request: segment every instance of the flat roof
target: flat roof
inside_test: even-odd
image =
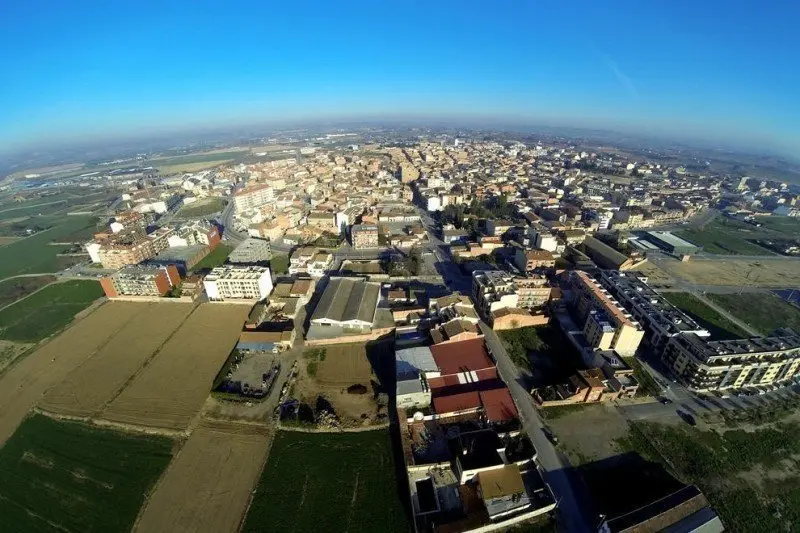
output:
[[[398,376],[406,374],[415,374],[419,371],[426,372],[435,372],[439,370],[437,365],[433,358],[431,351],[429,347],[414,347],[395,351],[396,365],[396,373]]]
[[[661,241],[674,247],[682,247],[699,248],[698,246],[675,235],[667,231],[649,231],[647,234]]]
[[[483,337],[479,338],[431,346],[430,349],[434,360],[443,374],[455,374],[465,372],[473,372],[481,369],[490,368],[495,366],[487,351]]]

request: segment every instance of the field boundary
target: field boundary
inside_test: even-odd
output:
[[[385,429],[390,427],[390,423],[388,422],[382,424],[359,427],[343,428],[322,428],[310,427],[288,426],[283,425],[279,422],[276,423],[277,429],[282,431],[302,433],[355,433],[371,431],[376,431],[380,429]]]

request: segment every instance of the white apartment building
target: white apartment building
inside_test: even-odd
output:
[[[258,186],[248,187],[233,194],[234,207],[236,212],[240,213],[249,209],[253,209],[268,204],[274,200],[274,195],[273,188],[269,185],[256,185]]]
[[[232,299],[262,300],[271,294],[273,284],[269,267],[241,266],[225,266],[215,268],[206,276],[203,282],[208,298],[213,301],[222,301]]]

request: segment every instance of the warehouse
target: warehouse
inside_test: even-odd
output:
[[[677,256],[698,254],[702,248],[676,236],[670,232],[664,231],[650,231],[645,234],[645,238],[667,252]]]
[[[368,333],[372,328],[380,292],[380,285],[357,278],[344,278],[332,277],[311,317],[311,329],[339,327],[346,332],[355,332]]]

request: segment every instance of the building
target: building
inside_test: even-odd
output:
[[[592,261],[600,267],[604,269],[629,270],[641,263],[641,261],[634,260],[610,246],[592,236],[587,236],[583,243],[583,250],[586,255],[590,257]]]
[[[180,275],[175,265],[158,266],[131,265],[123,268],[110,276],[101,278],[100,283],[107,297],[111,298],[125,295],[138,296],[164,296],[174,287],[180,285]]]
[[[203,283],[208,298],[213,301],[221,301],[233,299],[262,300],[269,295],[273,287],[270,270],[268,267],[227,265],[215,268],[204,278]]]
[[[351,240],[353,248],[358,249],[377,248],[379,247],[378,236],[378,227],[374,225],[353,225],[351,229]]]
[[[622,356],[633,357],[644,336],[644,330],[628,311],[619,304],[600,283],[583,271],[572,271],[571,276],[573,290],[575,294],[574,305],[580,322],[583,326],[589,345],[595,348],[604,350],[613,349]]]
[[[467,386],[478,382],[496,380],[498,376],[496,367],[488,352],[483,338],[480,337],[457,342],[438,344],[430,347],[430,351],[439,371],[439,376],[429,378],[428,382],[435,395],[443,395],[447,391],[456,390],[463,386]]]
[[[531,272],[540,269],[545,269],[554,268],[555,264],[555,259],[552,252],[547,250],[525,250],[517,247],[514,254],[514,262],[518,269],[523,272]]]
[[[240,190],[232,195],[235,211],[239,213],[250,209],[254,209],[270,203],[274,201],[274,192],[272,186],[265,184],[248,187]]]
[[[548,286],[545,277],[518,277],[503,271],[496,270],[494,271],[475,271],[473,275],[472,292],[473,299],[479,312],[488,319],[496,311],[503,308],[533,308],[541,306],[549,300],[553,289]]]
[[[800,373],[800,333],[787,329],[774,336],[715,341],[711,341],[690,333],[678,335],[670,339],[661,358],[669,369],[693,390],[711,390],[769,385],[792,379]]]
[[[311,328],[321,329],[340,330],[342,334],[367,333],[371,331],[380,294],[380,284],[371,282],[356,278],[331,277],[312,315],[310,322]]]
[[[112,235],[104,235],[101,239],[95,241],[99,246],[94,255],[99,259],[105,269],[118,269],[128,265],[135,265],[153,257],[169,247],[169,238],[174,231],[170,228],[164,227],[156,230],[147,236],[137,231],[119,233]]]
[[[532,507],[530,499],[526,491],[519,466],[515,464],[508,464],[498,468],[491,469],[477,473],[479,493],[483,501],[491,521],[495,521],[507,516],[514,515],[526,511]]]
[[[645,238],[660,248],[673,255],[679,256],[686,255],[693,255],[702,251],[702,248],[691,243],[667,231],[650,231],[645,234]]]
[[[474,323],[464,319],[455,318],[429,330],[431,339],[434,344],[440,344],[450,342],[456,342],[476,338],[483,335]]]
[[[492,329],[498,331],[502,330],[515,329],[524,327],[545,325],[549,323],[549,317],[541,313],[532,313],[525,309],[506,307],[493,312],[491,316],[491,323]]]
[[[585,403],[592,403],[615,400],[620,397],[620,391],[612,388],[607,377],[599,368],[580,370],[569,378],[566,382],[555,385],[551,385],[535,389],[531,392],[535,401],[540,407],[549,407]]]
[[[274,353],[291,348],[294,342],[296,333],[294,328],[278,331],[242,331],[236,348],[240,351],[249,351],[272,352]]]
[[[249,237],[239,244],[229,255],[227,261],[232,264],[256,265],[268,262],[272,257],[270,241],[263,239],[253,237]]]
[[[307,224],[320,229],[321,230],[337,234],[340,232],[336,224],[336,214],[331,212],[320,211],[310,212],[307,218]]]
[[[184,247],[198,245],[208,246],[213,250],[221,240],[219,230],[216,226],[204,221],[194,221],[196,222],[184,225],[177,229],[169,236],[168,241],[170,247]]]

